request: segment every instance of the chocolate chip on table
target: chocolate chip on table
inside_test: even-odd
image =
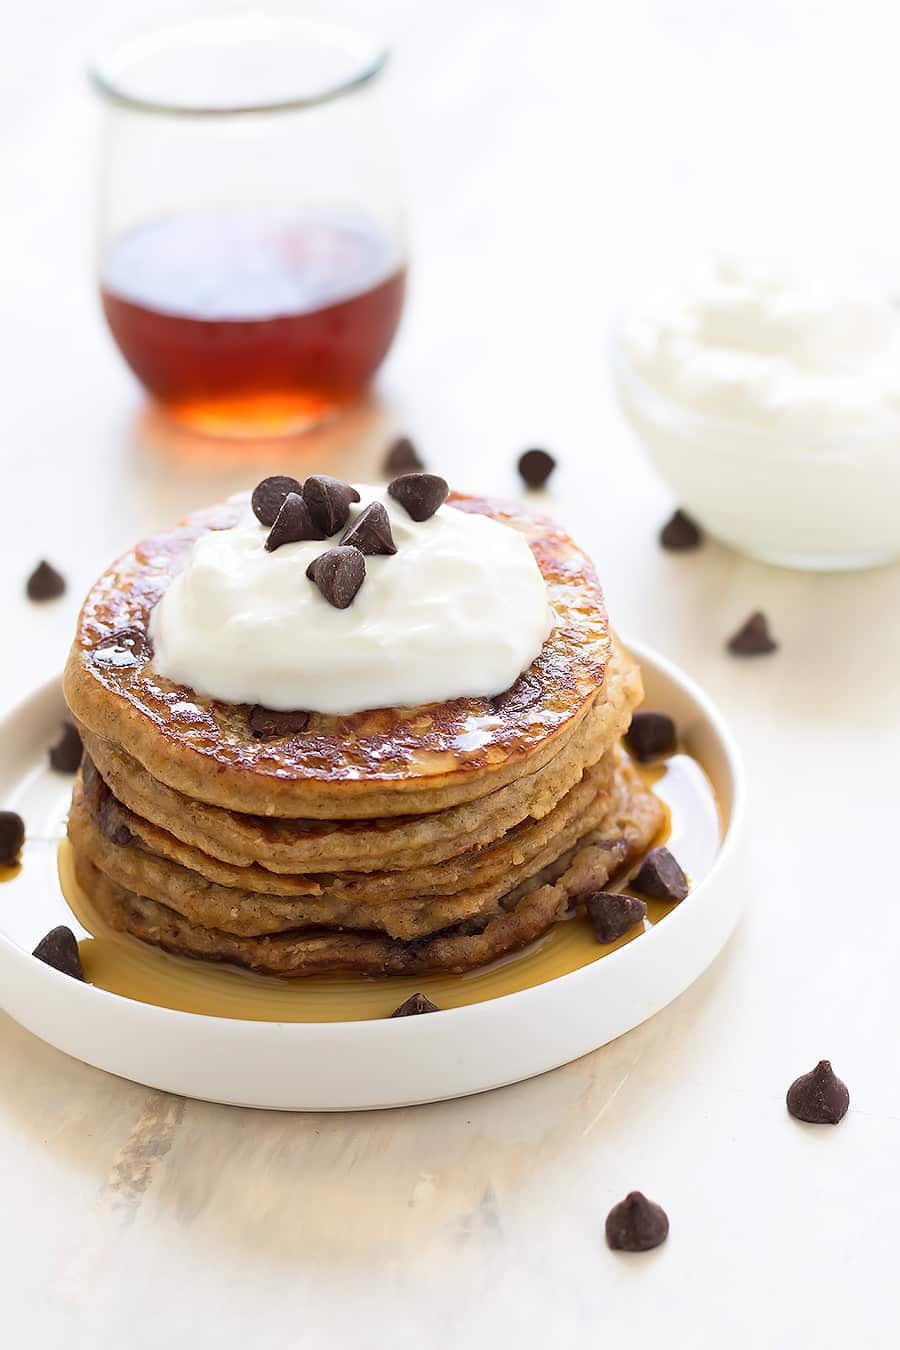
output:
[[[255,737],[262,740],[274,739],[306,731],[310,720],[310,712],[301,710],[287,711],[272,710],[256,704],[249,714],[249,727]]]
[[[647,906],[642,900],[625,894],[602,892],[596,892],[586,897],[586,910],[599,943],[607,943],[615,941],[637,925],[642,923],[647,914]]]
[[[275,475],[262,480],[254,489],[251,499],[251,507],[258,520],[264,525],[272,527],[286,498],[290,493],[300,494],[302,490],[300,482],[291,476]]]
[[[777,650],[778,644],[770,635],[766,616],[760,611],[755,611],[732,636],[727,643],[728,650],[738,656],[749,656],[767,654]]]
[[[397,477],[389,484],[388,492],[407,512],[414,521],[421,522],[433,516],[449,495],[449,487],[445,480],[439,476],[426,473],[409,473]]]
[[[404,436],[399,438],[392,444],[387,453],[383,465],[383,472],[385,476],[389,476],[409,472],[421,471],[424,467],[424,463],[421,458],[416,447],[410,438]]]
[[[682,510],[678,509],[660,531],[660,544],[664,550],[678,552],[695,550],[703,544],[703,534],[699,526]]]
[[[834,1074],[831,1064],[828,1060],[822,1060],[812,1071],[796,1079],[789,1088],[786,1097],[787,1110],[798,1120],[816,1124],[838,1124],[849,1108],[849,1092],[845,1084]]]
[[[553,456],[543,449],[535,448],[525,451],[520,457],[517,464],[519,475],[527,486],[531,489],[538,489],[543,487],[556,467],[556,462]]]
[[[307,540],[322,540],[325,536],[316,526],[311,517],[309,509],[304,499],[299,493],[291,492],[285,498],[265,542],[265,550],[272,552],[285,544]]]
[[[26,584],[26,591],[29,599],[39,602],[60,597],[66,591],[66,583],[64,577],[46,561],[42,559],[29,577]]]
[[[41,961],[68,976],[83,981],[84,975],[77,941],[71,929],[65,926],[58,926],[50,931],[35,947],[32,954]]]
[[[365,579],[366,571],[364,554],[357,548],[338,545],[311,562],[306,573],[307,577],[314,581],[325,600],[335,608],[344,609],[351,604]]]
[[[677,738],[676,726],[673,719],[667,714],[656,710],[640,709],[633,714],[630,726],[624,738],[629,749],[639,762],[647,762],[657,757],[671,753],[676,748]]]
[[[49,759],[51,767],[58,772],[71,773],[77,772],[81,762],[83,749],[80,734],[74,722],[67,718],[63,722],[59,741],[49,750]]]
[[[137,628],[129,628],[116,631],[104,638],[91,649],[91,656],[93,660],[116,667],[130,667],[149,660],[153,654],[152,642],[146,632]]]
[[[15,812],[8,810],[0,810],[0,865],[11,865],[16,862],[25,839],[25,826],[22,817]]]
[[[305,481],[302,492],[314,524],[321,530],[323,538],[329,538],[344,528],[349,517],[350,504],[360,500],[359,494],[352,486],[327,475],[313,475]]]
[[[422,993],[418,992],[405,1001],[389,1015],[393,1018],[437,1012],[441,1010]]]
[[[688,895],[689,887],[685,874],[673,855],[664,846],[653,850],[648,854],[631,884],[633,889],[650,898],[668,901],[681,901]]]
[[[366,556],[385,555],[394,555],[398,551],[393,538],[389,516],[383,504],[379,502],[373,502],[362,511],[341,541],[342,546],[351,546],[357,548]]]
[[[607,1217],[605,1227],[607,1244],[611,1249],[629,1252],[643,1252],[659,1246],[667,1237],[669,1230],[669,1220],[664,1210],[637,1190],[628,1194],[624,1200],[613,1206]]]

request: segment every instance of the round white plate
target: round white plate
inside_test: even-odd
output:
[[[0,803],[20,811],[30,828],[20,874],[0,887],[0,1002],[13,1018],[54,1047],[100,1069],[173,1093],[237,1105],[290,1110],[337,1110],[383,1108],[462,1096],[519,1081],[567,1063],[621,1035],[664,1007],[695,980],[719,952],[737,921],[746,890],[742,853],[744,784],[739,754],[720,716],[699,688],[669,663],[640,646],[630,646],[642,667],[649,705],[666,709],[676,718],[685,747],[702,764],[715,787],[724,819],[724,837],[717,855],[688,897],[660,922],[623,947],[574,972],[513,994],[427,1016],[334,1023],[287,1023],[227,1019],[172,1010],[128,999],[61,975],[29,954],[40,937],[59,922],[85,933],[66,905],[57,879],[55,841],[62,835],[71,779],[47,769],[46,750],[57,735],[64,709],[59,683],[54,680],[12,712],[0,728],[4,750],[0,781]]]

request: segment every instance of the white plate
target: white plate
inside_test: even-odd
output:
[[[742,852],[744,784],[739,754],[720,716],[702,692],[675,667],[642,647],[631,645],[643,669],[648,704],[666,709],[676,718],[685,746],[712,778],[724,817],[724,840],[709,870],[671,914],[629,943],[579,970],[520,992],[422,1017],[327,1023],[289,1023],[227,1019],[172,1010],[128,999],[61,975],[29,955],[39,938],[55,924],[66,923],[83,933],[63,898],[57,877],[55,841],[61,836],[71,780],[46,768],[46,748],[56,737],[64,709],[56,680],[18,707],[0,727],[5,756],[0,776],[0,802],[23,813],[29,828],[22,871],[0,887],[0,1001],[13,1018],[49,1044],[91,1065],[155,1088],[223,1103],[288,1110],[337,1110],[383,1108],[462,1096],[519,1081],[567,1063],[621,1035],[661,1009],[691,984],[717,955],[735,925],[744,900],[746,882]]]

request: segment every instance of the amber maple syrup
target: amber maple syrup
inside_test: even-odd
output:
[[[309,425],[360,395],[382,361],[397,330],[404,297],[406,271],[394,245],[363,218],[345,211],[267,209],[197,212],[151,220],[113,240],[101,262],[101,295],[108,324],[123,354],[140,381],[179,421],[219,434],[274,433]]]

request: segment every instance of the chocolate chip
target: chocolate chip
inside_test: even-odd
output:
[[[822,1060],[812,1071],[796,1079],[788,1089],[786,1100],[788,1111],[797,1119],[805,1122],[819,1124],[838,1124],[849,1108],[849,1092],[846,1086],[834,1073],[829,1060]]]
[[[355,547],[367,556],[396,554],[397,548],[393,538],[389,516],[383,504],[379,502],[373,502],[363,510],[341,541],[341,545]]]
[[[92,658],[96,661],[116,667],[129,667],[148,660],[152,657],[153,651],[152,644],[147,633],[135,627],[116,631],[100,641],[91,651]]]
[[[728,641],[727,646],[734,655],[747,656],[769,654],[777,649],[778,644],[769,634],[767,617],[760,611],[755,611]]]
[[[586,908],[598,941],[602,943],[613,942],[643,921],[647,913],[647,906],[643,901],[632,896],[614,893],[596,892],[586,897]]]
[[[411,996],[390,1014],[391,1018],[410,1016],[436,1012],[441,1010],[423,994],[419,992]]]
[[[695,550],[703,544],[703,534],[699,526],[682,510],[678,509],[663,527],[659,535],[661,545],[665,550],[677,552]]]
[[[630,750],[640,762],[647,762],[659,756],[667,754],[675,749],[677,738],[675,723],[669,715],[656,710],[642,709],[633,714],[631,724],[624,738]]]
[[[329,538],[344,528],[349,517],[350,504],[360,500],[359,494],[352,486],[327,475],[314,475],[305,480],[302,492],[315,526],[323,532],[321,537]]]
[[[326,536],[314,525],[307,505],[302,496],[293,492],[287,495],[265,542],[265,550],[272,552],[285,544],[306,540],[321,540]]]
[[[260,705],[255,705],[251,710],[248,721],[250,729],[255,737],[262,740],[275,739],[306,731],[310,720],[310,712],[301,710],[281,711],[268,709]]]
[[[424,468],[424,464],[413,442],[407,437],[401,437],[396,440],[389,449],[386,455],[383,466],[383,475],[388,476],[410,472],[420,471]]]
[[[685,874],[676,860],[666,847],[662,847],[651,850],[631,884],[640,894],[656,899],[668,901],[681,901],[687,896],[689,888]]]
[[[258,520],[266,526],[273,526],[286,497],[291,493],[300,494],[302,490],[300,482],[291,476],[277,475],[268,477],[260,482],[253,491],[251,502],[252,509]]]
[[[543,449],[536,448],[525,451],[520,457],[517,466],[519,474],[526,485],[531,489],[539,489],[546,483],[556,466],[556,462],[553,456]]]
[[[29,577],[26,584],[26,591],[29,598],[34,601],[43,601],[60,597],[66,590],[65,578],[48,563],[42,560]]]
[[[447,498],[449,491],[448,485],[444,479],[436,475],[424,473],[409,473],[394,479],[388,487],[389,494],[400,503],[414,521],[421,522],[431,518]]]
[[[364,555],[355,547],[338,546],[330,549],[312,562],[307,569],[306,576],[314,581],[325,600],[335,608],[344,609],[351,604],[365,579],[366,571]]]
[[[664,1210],[658,1205],[650,1201],[640,1192],[635,1191],[628,1194],[624,1200],[613,1207],[608,1214],[605,1227],[607,1243],[611,1249],[630,1252],[643,1252],[659,1246],[667,1237],[669,1230],[669,1220]]]
[[[25,826],[22,817],[15,812],[8,810],[0,810],[0,865],[11,865],[16,862],[25,838]]]
[[[32,953],[37,959],[70,977],[83,981],[84,975],[77,941],[71,929],[65,926],[58,926],[51,930],[37,945]]]
[[[59,741],[49,750],[49,759],[51,767],[57,771],[70,774],[77,772],[81,762],[82,754],[82,744],[80,735],[76,726],[70,719],[66,719],[63,723]]]

